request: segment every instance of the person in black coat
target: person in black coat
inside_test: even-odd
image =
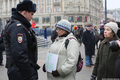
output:
[[[120,80],[120,56],[119,54],[117,61],[116,59],[115,68],[115,74],[116,78],[119,78]],[[111,41],[110,43],[110,47],[114,53],[115,50],[116,51],[118,51],[120,48],[120,40],[116,40],[118,41]]]
[[[33,16],[36,11],[36,4],[34,3],[30,0],[25,0],[21,2],[17,5],[16,11],[15,9],[13,13],[12,11],[12,16],[10,21],[6,26],[4,36],[4,40],[6,55],[6,67],[8,70],[7,72],[9,80],[38,80],[38,74],[37,70],[40,68],[38,64],[37,63],[37,47],[37,43],[34,31],[31,29],[31,25],[30,22],[33,17]]]
[[[3,34],[4,30],[3,29],[0,37],[0,66],[4,66],[3,63],[3,57],[2,52],[4,51],[4,47],[3,38]]]
[[[120,39],[120,22],[116,22],[118,25],[119,29],[117,33],[117,35]]]
[[[56,30],[55,28],[52,32],[51,36],[52,44],[54,42],[58,35],[56,31]]]
[[[44,38],[47,39],[47,28],[45,26],[44,31]]]
[[[100,33],[99,37],[100,41],[103,41],[105,37],[104,36],[104,25],[101,25],[100,28]]]
[[[91,24],[88,24],[85,32],[83,32],[82,39],[83,43],[85,46],[85,62],[87,67],[89,67],[93,65],[92,59],[92,55],[96,54],[95,53],[95,37],[93,31],[91,29]]]

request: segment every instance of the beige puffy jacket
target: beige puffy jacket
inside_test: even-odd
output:
[[[59,77],[53,77],[51,73],[48,72],[47,74],[48,80],[75,80],[76,72],[77,67],[76,66],[78,59],[80,48],[80,46],[76,39],[71,32],[67,37],[58,37],[55,41],[51,46],[49,51],[51,52],[49,53],[58,54],[59,54],[57,65],[57,69],[60,75]],[[70,38],[75,38],[74,39],[70,39],[69,42],[69,43],[68,45],[66,50],[65,46],[65,40]],[[58,51],[59,50],[61,51]]]

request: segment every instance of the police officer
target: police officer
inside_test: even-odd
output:
[[[33,16],[36,11],[36,4],[34,3],[30,0],[25,0],[21,2],[17,5],[16,11],[15,9],[12,15],[10,21],[7,25],[5,29],[4,39],[6,54],[6,67],[8,70],[8,72],[7,72],[9,80],[38,80],[38,74],[37,69],[38,71],[39,67],[37,63],[37,43],[36,39],[35,34],[31,28],[31,26],[30,22],[33,17]]]

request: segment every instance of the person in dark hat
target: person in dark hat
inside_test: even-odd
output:
[[[89,27],[93,26],[90,24],[85,25],[88,27]]]
[[[82,39],[83,43],[85,46],[85,63],[86,67],[91,67],[93,64],[92,59],[92,55],[96,54],[95,53],[95,37],[93,31],[91,29],[91,24],[87,24],[86,30],[87,31],[83,32]]]
[[[38,74],[37,70],[40,68],[38,64],[37,63],[37,43],[34,31],[31,29],[31,25],[30,22],[33,17],[33,16],[36,11],[36,4],[34,3],[30,0],[25,0],[19,3],[18,3],[16,8],[12,8],[12,14],[10,22],[9,21],[7,25],[6,23],[6,26],[4,34],[4,41],[6,53],[6,67],[8,70],[7,72],[9,80],[38,80]]]

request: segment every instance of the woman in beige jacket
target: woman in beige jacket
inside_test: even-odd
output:
[[[48,80],[75,80],[76,72],[77,67],[76,66],[78,59],[80,47],[79,42],[78,43],[76,39],[71,32],[71,26],[70,22],[69,22],[66,20],[62,20],[58,22],[56,26],[56,30],[58,34],[58,36],[54,43],[52,44],[50,48],[49,53],[58,54],[58,58],[56,70],[55,70],[50,73],[51,72],[47,72],[47,76]],[[65,43],[66,39],[69,39],[69,42],[67,48],[65,47]],[[43,67],[43,71],[46,72],[46,66],[45,68],[46,63]]]

